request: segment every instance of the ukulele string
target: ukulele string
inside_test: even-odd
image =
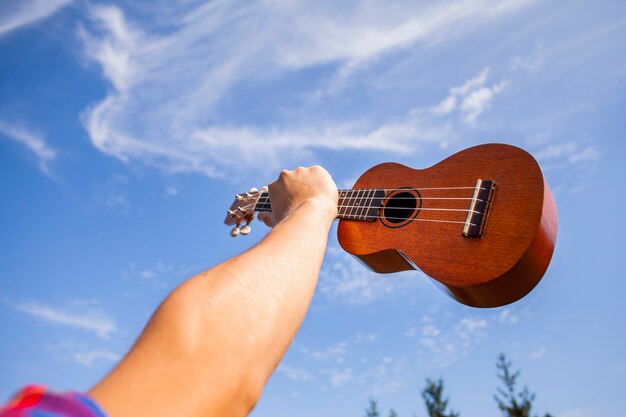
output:
[[[338,205],[338,209],[351,209],[369,210],[373,208],[378,209],[383,208],[397,210],[416,210],[416,208],[398,207],[390,206],[352,205],[361,201],[370,200],[369,205],[375,199],[381,200],[379,197],[365,195],[379,189],[351,189],[352,190],[339,190],[339,198],[345,200],[343,203]],[[348,219],[351,217],[358,220],[381,219],[418,221],[442,223],[467,224],[463,221],[436,219],[408,219],[401,217],[397,217],[361,214],[343,213],[341,215]],[[393,200],[473,200],[473,197],[394,197]],[[440,190],[475,189],[477,187],[448,187],[426,188],[387,188],[383,190],[387,192],[392,191],[399,191],[415,189],[420,190]],[[244,207],[246,209],[253,205],[259,209],[271,209],[270,196],[266,194],[258,199],[256,203],[251,204]],[[469,212],[478,213],[474,210],[455,208],[426,208],[422,207],[418,210],[431,211],[460,212]],[[356,196],[349,196],[348,193],[354,190],[358,192]],[[360,190],[362,190],[364,195],[358,196]],[[478,198],[477,201],[483,201]],[[470,225],[475,226],[471,222]]]
[[[478,211],[466,209],[454,208],[426,208],[422,207],[420,208],[416,207],[412,208],[408,207],[381,206],[380,207],[374,206],[357,206],[343,205],[339,205],[338,208],[351,208],[364,209],[368,210],[374,208],[388,209],[399,210],[407,210],[442,211],[471,212],[478,213]]]
[[[463,221],[452,220],[434,219],[426,219],[418,218],[408,219],[403,217],[383,216],[378,215],[358,214],[345,213],[340,216],[345,216],[344,218],[348,220],[369,220],[373,219],[402,220],[416,221],[429,222],[444,223],[463,224],[467,223]],[[432,209],[422,208],[419,210],[429,210],[450,211],[469,212],[470,210],[456,209]],[[409,208],[396,207],[393,209],[407,209]],[[472,226],[476,226],[474,223],[468,223]],[[471,210],[473,213],[478,213],[477,211]],[[357,207],[360,208],[366,208],[364,207]],[[341,208],[346,206],[340,206]],[[373,208],[372,206],[367,208]],[[414,208],[409,210],[415,210]]]
[[[413,208],[394,206],[387,206],[356,205],[350,204],[350,199],[345,203],[349,204],[339,204],[338,208],[354,209],[355,208],[360,209],[364,209],[368,210],[374,208],[396,209],[403,210],[413,210],[417,208]],[[435,211],[452,211],[467,212],[472,211],[468,209],[454,208],[433,208],[421,207],[420,210]],[[261,208],[271,208],[271,204],[267,198],[264,202],[260,200],[256,205],[256,207]],[[431,199],[435,200],[444,199],[471,200],[473,198],[422,198],[422,200],[427,199]],[[372,199],[371,198],[360,198],[359,200],[363,201],[367,199]],[[248,209],[252,204],[243,207]],[[476,199],[476,201],[484,201],[480,199]]]
[[[444,190],[467,189],[475,189],[475,186],[463,186],[461,187],[416,187],[394,188],[383,188],[382,190],[388,191],[417,190]],[[339,190],[339,192],[344,192],[364,190],[380,190],[378,189],[350,189],[348,190]],[[480,188],[483,189],[485,188]]]
[[[462,221],[445,220],[433,219],[422,219],[418,218],[408,219],[399,217],[375,216],[364,215],[358,216],[353,217],[355,218],[346,217],[343,219],[350,220],[360,220],[383,219],[387,219],[409,221],[413,221],[432,222],[441,223],[466,224],[466,222]],[[478,226],[470,222],[469,225],[472,226]]]
[[[436,211],[470,212],[479,213],[478,211],[468,209],[452,208],[431,208],[423,207],[419,208],[415,207],[415,208],[392,206],[367,206],[339,205],[338,209],[344,208],[345,209],[355,209],[369,210],[374,208],[377,209],[383,209],[403,210]],[[258,204],[256,207],[258,209],[267,209],[271,208],[271,205]],[[243,207],[244,210],[250,207],[250,205]],[[345,213],[345,215],[353,215],[350,213]]]
[[[485,200],[479,199],[469,198],[447,197],[437,198],[435,197],[431,198],[427,197],[425,198],[394,198],[394,200],[475,200],[478,202],[482,202]],[[355,203],[359,201],[372,200],[377,198],[368,197],[366,198],[360,198],[354,199],[350,198],[342,202],[347,205],[338,204],[338,207],[362,207],[372,208],[373,206],[350,205],[350,203]],[[267,206],[271,207],[271,203],[268,198],[262,200],[260,198],[256,204],[258,206]],[[383,206],[390,208],[396,208],[389,206]],[[382,205],[379,207],[383,207]]]
[[[366,220],[377,219],[398,220],[418,221],[427,222],[445,223],[460,224],[467,224],[463,221],[450,220],[436,219],[423,219],[419,218],[407,219],[402,217],[382,216],[378,215],[374,216],[365,214],[360,215],[347,213],[342,215],[348,220]],[[452,211],[450,210],[459,211],[463,211],[467,212],[471,210],[453,209],[433,209],[431,210]],[[409,208],[395,207],[395,209],[407,209]],[[354,206],[352,207],[365,208],[365,206]],[[249,208],[252,204],[248,205],[243,208]],[[474,223],[468,223],[472,226],[476,226]],[[419,210],[428,210],[423,208],[422,208]],[[339,206],[340,208],[346,206]],[[373,208],[373,206],[366,208]]]
[[[472,200],[472,197],[393,197],[389,199],[398,200]],[[372,199],[372,197],[359,197],[355,200],[365,200]],[[354,199],[354,197],[345,197],[349,201]],[[382,197],[377,199],[383,199]]]

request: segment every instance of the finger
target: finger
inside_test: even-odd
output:
[[[262,212],[257,215],[258,220],[264,223],[266,226],[271,227],[273,226],[272,222],[271,213],[269,212]]]

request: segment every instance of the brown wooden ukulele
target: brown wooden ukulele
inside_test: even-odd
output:
[[[372,167],[359,178],[352,189],[339,190],[338,224],[338,240],[342,247],[375,272],[388,273],[419,268],[453,298],[464,304],[477,307],[494,307],[509,304],[523,297],[533,289],[543,276],[551,260],[557,235],[557,208],[537,161],[524,150],[506,144],[486,144],[463,150],[427,169],[413,169],[397,163],[385,163]],[[272,211],[267,191],[238,194],[225,219],[226,225],[236,225],[231,235],[250,233],[249,224],[256,211]]]

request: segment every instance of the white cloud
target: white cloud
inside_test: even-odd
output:
[[[174,197],[175,196],[179,194],[179,189],[174,186],[170,185],[165,187],[164,196],[166,198]]]
[[[15,305],[14,308],[19,311],[44,321],[48,322],[85,330],[92,331],[99,337],[103,339],[108,339],[111,333],[117,332],[117,327],[113,320],[108,317],[107,314],[100,310],[92,308],[81,308],[80,310],[72,309],[72,311],[58,309],[34,302]]]
[[[576,163],[584,161],[593,161],[599,159],[600,155],[600,151],[595,147],[589,146],[585,148],[578,150],[569,155],[568,161],[572,163]]]
[[[116,362],[122,359],[120,355],[106,349],[97,349],[84,352],[77,352],[72,355],[75,361],[80,364],[89,367],[91,367],[96,360],[102,360],[112,362]]]
[[[277,371],[285,375],[289,379],[295,381],[301,382],[305,382],[314,379],[310,372],[304,369],[292,367],[282,363],[278,366]]]
[[[380,337],[378,333],[356,333],[354,337],[355,341],[357,344],[364,343],[372,343],[380,339],[378,338]]]
[[[336,150],[359,149],[409,153],[422,141],[441,141],[441,132],[416,121],[365,122],[339,123],[331,119],[319,120],[311,114],[303,121],[260,126],[245,122],[245,110],[237,109],[237,123],[222,121],[221,104],[233,87],[278,80],[280,75],[323,65],[331,65],[344,81],[368,63],[390,53],[411,53],[413,47],[441,42],[479,28],[489,22],[511,14],[531,1],[517,0],[504,3],[494,0],[480,0],[470,3],[461,1],[417,5],[408,1],[390,7],[384,3],[367,2],[356,5],[339,5],[335,2],[214,2],[191,6],[186,2],[168,8],[169,22],[178,22],[163,30],[127,19],[121,9],[111,6],[90,7],[92,23],[81,31],[86,55],[100,66],[112,89],[106,98],[86,111],[82,119],[93,143],[99,150],[125,161],[139,160],[172,171],[199,171],[211,176],[223,176],[242,167],[273,167],[304,157],[321,148]],[[495,86],[476,93],[460,105],[468,120],[475,120],[502,87]],[[294,98],[316,88],[293,91]]]
[[[567,155],[571,154],[576,151],[577,147],[575,143],[572,142],[563,144],[555,145],[550,145],[545,147],[536,153],[536,158],[540,160],[554,159]]]
[[[427,325],[422,328],[422,335],[425,336],[430,337],[434,337],[438,336],[441,332],[438,327],[433,324],[429,324],[431,325]]]
[[[60,9],[72,2],[72,0],[6,0],[0,4],[0,37],[12,31],[20,28],[24,26],[44,19],[52,15]]]
[[[503,308],[497,318],[498,322],[502,323],[513,324],[517,323],[519,319],[519,318],[514,312],[511,308]]]
[[[540,359],[544,357],[547,351],[548,350],[544,347],[539,347],[535,349],[534,349],[528,354],[528,358],[532,360],[536,360]]]
[[[436,114],[446,114],[450,113],[456,109],[457,105],[457,98],[451,95],[442,100],[438,105],[432,108],[432,111]]]
[[[563,417],[583,417],[588,415],[592,415],[591,413],[589,414],[585,413],[584,409],[578,408],[573,408],[575,409],[570,409],[565,411],[561,413],[558,414],[562,416]]]
[[[518,56],[514,57],[511,61],[511,69],[516,70],[524,70],[529,72],[533,72],[539,69],[543,65],[545,57],[545,53],[544,48],[542,44],[540,44],[529,54],[525,56]]]
[[[463,317],[454,324],[452,323],[440,326],[435,325],[429,317],[422,321],[424,324],[420,327],[412,326],[407,329],[404,336],[411,337],[419,336],[418,342],[421,347],[426,349],[425,355],[422,350],[418,351],[418,356],[425,357],[429,365],[436,364],[441,367],[445,367],[451,365],[460,358],[468,355],[487,335],[487,330],[489,323],[484,319],[479,319],[471,317]]]
[[[192,273],[193,268],[178,266],[162,261],[158,261],[151,265],[138,265],[134,262],[130,264],[124,273],[131,279],[140,278],[141,282],[163,288],[171,288],[177,280]]]
[[[354,378],[354,374],[352,368],[346,368],[344,369],[333,369],[329,371],[329,379],[330,383],[333,388],[340,388],[347,384]]]
[[[463,318],[459,323],[461,328],[469,332],[474,332],[479,329],[483,329],[483,328],[487,327],[487,320],[483,319]]]
[[[103,207],[117,211],[121,213],[128,214],[130,209],[129,195],[127,190],[128,182],[128,177],[121,175],[114,175],[106,180],[104,183],[96,185],[94,199],[97,204]]]
[[[451,95],[460,96],[466,96],[478,89],[482,88],[487,80],[489,75],[490,69],[487,67],[482,70],[477,76],[468,80],[460,86],[451,88],[450,93]]]
[[[47,175],[51,175],[48,164],[56,158],[56,151],[46,143],[42,135],[34,132],[21,125],[8,123],[0,119],[0,134],[24,146],[35,155],[38,161],[39,168]]]
[[[445,98],[437,105],[431,109],[432,112],[439,115],[448,114],[458,110],[461,118],[465,123],[470,124],[474,123],[477,119],[485,110],[489,108],[494,97],[505,89],[509,83],[507,80],[490,86],[485,85],[489,75],[490,69],[487,67],[480,72],[477,76],[468,80],[460,86],[451,88],[449,95]]]
[[[409,367],[405,357],[401,357],[394,359],[388,357],[384,357],[372,366],[361,370],[350,367],[326,369],[321,370],[319,374],[328,376],[328,382],[332,388],[342,388],[348,386],[356,387],[361,391],[365,390],[372,393],[372,395],[381,395],[386,393],[395,392],[404,385],[404,381],[409,378],[408,373]]]
[[[416,276],[422,273],[415,271],[391,276],[374,273],[361,264],[344,250],[334,246],[328,246],[318,285],[318,291],[331,303],[355,305],[363,305],[388,296],[410,285],[417,285],[420,281]]]
[[[483,113],[490,105],[493,98],[504,90],[508,84],[506,80],[490,87],[483,87],[472,92],[464,98],[460,106],[460,108],[462,115],[462,119],[467,123],[471,123],[475,122],[479,115]]]
[[[573,142],[559,144],[547,145],[534,154],[538,160],[547,162],[550,161],[554,161],[561,162],[561,165],[569,165],[584,162],[592,162],[598,160],[601,156],[601,152],[596,147],[591,145],[583,147],[580,144]]]
[[[342,363],[345,361],[345,357],[347,353],[347,342],[343,341],[330,346],[323,350],[310,350],[306,348],[302,348],[301,351],[317,361],[328,362]]]

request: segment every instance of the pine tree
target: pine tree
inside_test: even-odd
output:
[[[368,408],[365,411],[365,417],[380,417],[380,412],[378,408],[377,403],[374,399],[370,399],[370,403]]]
[[[497,375],[505,387],[499,388],[497,393],[494,397],[502,413],[503,417],[532,417],[531,413],[535,397],[534,393],[530,392],[526,385],[521,391],[517,391],[517,387],[520,371],[513,372],[510,370],[512,363],[506,359],[505,354],[500,354],[497,361],[496,366],[499,372]],[[545,414],[545,417],[551,417],[550,414]]]
[[[443,399],[443,380],[441,379],[435,381],[427,378],[427,384],[422,393],[422,397],[425,402],[429,417],[459,417],[459,413],[451,411],[446,414],[446,409],[448,405],[448,399]]]

